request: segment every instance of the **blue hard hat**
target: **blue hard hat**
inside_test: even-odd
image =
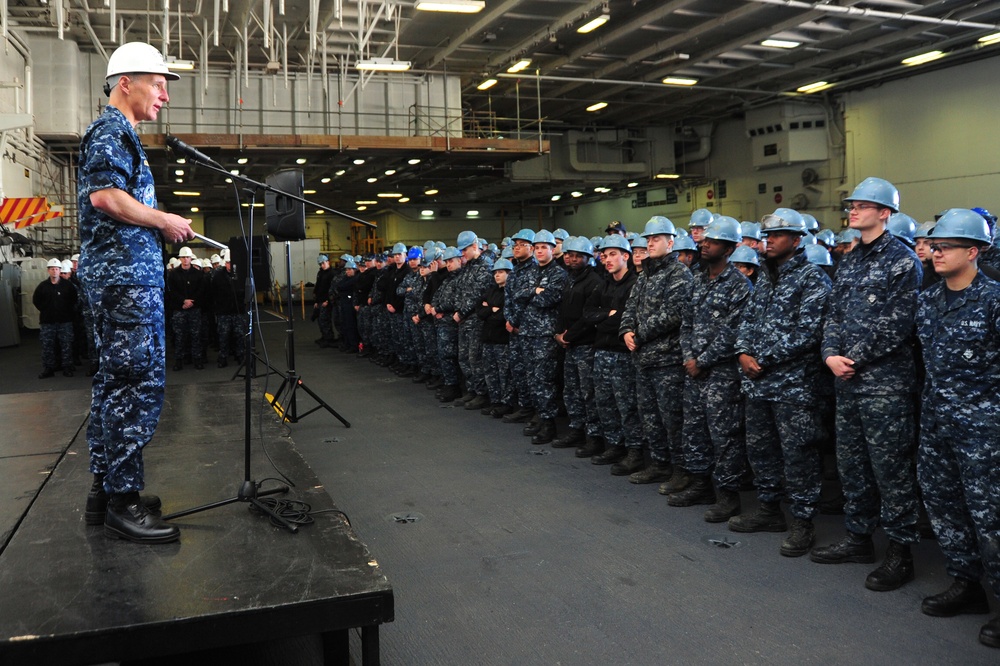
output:
[[[772,232],[783,231],[787,231],[802,234],[806,233],[805,225],[800,214],[793,209],[781,207],[777,209],[771,214],[765,215],[761,221],[761,233],[765,235]]]
[[[887,225],[888,231],[912,248],[915,244],[916,222],[912,217],[903,213],[894,213],[890,215]]]
[[[546,230],[541,230],[534,235],[533,244],[549,244],[556,247],[556,242],[553,234]]]
[[[675,238],[672,250],[676,252],[681,251],[697,251],[697,246],[693,239],[690,235],[686,235]]]
[[[743,237],[740,223],[732,217],[721,215],[710,224],[709,224],[705,231],[705,238],[732,242],[737,243],[741,242]]]
[[[631,254],[632,250],[630,245],[624,237],[616,234],[615,234],[604,237],[602,241],[601,250],[618,249],[623,252],[627,252]]]
[[[758,252],[747,246],[738,246],[729,257],[729,261],[732,263],[747,263],[756,266],[760,266]]]
[[[811,233],[807,231],[803,236],[801,241],[799,247],[803,247],[809,245],[814,245],[818,244],[816,237]]]
[[[415,246],[409,249],[407,253],[407,260],[418,259],[422,259],[424,254],[422,248]]]
[[[570,237],[569,232],[562,228],[558,228],[553,232],[553,237],[557,240],[562,240],[565,242],[566,239]]]
[[[438,249],[444,251],[447,247],[447,245],[442,241],[435,241],[434,246]]]
[[[501,259],[509,259],[513,258],[513,251],[511,247],[505,247],[501,254]]]
[[[344,268],[347,269],[357,269],[357,265],[352,258],[349,260],[345,260],[345,264]]]
[[[476,233],[472,231],[462,231],[458,236],[455,248],[462,250],[476,243],[478,239]]]
[[[529,243],[533,243],[535,235],[535,232],[532,230],[527,228],[523,228],[511,236],[512,241],[521,240],[526,241]]]
[[[936,223],[935,221],[926,221],[919,224],[916,229],[914,235],[914,239],[925,238],[929,238]]]
[[[510,236],[507,236],[502,239],[500,245],[505,247],[511,244],[512,240]]]
[[[625,235],[626,241],[627,239],[630,243],[630,244],[634,243],[635,239],[639,237],[637,233],[635,232],[627,232]]]
[[[705,208],[701,208],[694,211],[691,215],[689,223],[689,227],[705,227],[713,221],[713,215],[711,211]]]
[[[760,225],[758,223],[751,221],[743,221],[741,224],[741,233],[743,238],[751,238],[758,241],[762,240]]]
[[[829,229],[824,229],[815,235],[817,242],[822,244],[828,248],[836,245],[836,237],[834,232]]]
[[[837,237],[837,244],[845,244],[853,242],[855,240],[860,240],[861,236],[860,232],[855,229],[850,229],[850,228],[842,231]]]
[[[948,210],[937,222],[931,234],[931,238],[962,238],[988,244],[992,242],[992,238],[987,221],[983,216],[969,209],[954,208]]]
[[[346,261],[350,259],[354,260],[354,256],[348,253],[345,253],[341,255],[339,259],[342,261]]]
[[[630,245],[631,245],[633,249],[638,248],[648,248],[647,239],[641,236],[636,236],[636,238],[630,241]]]
[[[403,254],[407,254],[407,248],[405,244],[401,242],[398,242],[393,245],[389,255]]]
[[[486,248],[489,251],[494,252],[494,253],[499,251],[499,250],[498,246],[494,243],[489,243]]]
[[[324,254],[319,254],[317,258],[317,264],[321,264],[330,260],[329,259],[328,255]]]
[[[460,250],[453,246],[449,246],[444,251],[442,259],[446,261],[453,259],[459,258],[463,255]]]
[[[815,244],[805,246],[805,251],[806,259],[811,263],[822,266],[832,266],[833,264],[832,258],[828,250],[821,245]]]
[[[989,211],[983,207],[975,207],[970,210],[982,216],[992,227],[996,222],[998,218]]]
[[[423,244],[423,248],[426,252],[435,248],[436,246],[434,241],[432,240],[428,240]]]
[[[894,212],[899,212],[899,193],[896,187],[884,179],[873,177],[869,177],[864,180],[856,187],[851,195],[843,200],[846,203],[857,201],[863,201],[875,203],[888,208]]]
[[[818,221],[813,215],[806,213],[801,213],[801,216],[805,225],[806,230],[810,233],[814,234],[819,231],[820,226]]]
[[[594,236],[589,239],[595,252],[599,250],[601,242],[603,237],[601,236]]]
[[[564,240],[563,247],[563,252],[575,252],[591,256],[593,256],[594,252],[593,245],[590,240],[582,236],[577,237],[569,237]]]
[[[513,265],[508,259],[502,258],[495,261],[493,267],[492,271],[502,270],[513,271]]]
[[[647,237],[654,235],[665,235],[676,236],[676,229],[672,221],[665,217],[658,215],[654,215],[646,223],[642,236]]]

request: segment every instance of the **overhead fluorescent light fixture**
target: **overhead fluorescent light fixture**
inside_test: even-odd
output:
[[[633,188],[638,186],[639,183],[634,181],[632,182],[627,183],[627,187],[629,188]]]
[[[570,193],[573,198],[578,198],[583,196],[583,193],[579,191],[574,191]]]
[[[924,64],[944,57],[945,53],[939,50],[935,50],[907,58],[901,61],[902,64],[906,66],[914,66]]]
[[[420,163],[422,161],[418,158],[411,158],[406,162],[410,165],[415,165]]]
[[[479,211],[477,210],[470,210],[468,211],[467,212],[467,217],[475,217],[479,216]]]
[[[608,102],[598,102],[586,107],[586,111],[591,112],[595,112],[605,108],[608,106]]]
[[[369,183],[373,183],[377,182],[378,179],[375,177],[370,177],[365,180]]]
[[[355,64],[356,69],[364,71],[395,72],[408,71],[411,66],[411,61],[400,61],[390,58],[370,58],[360,60]]]
[[[801,86],[796,89],[797,92],[806,94],[813,93],[831,88],[833,84],[823,81],[816,82]]]
[[[393,169],[388,169],[384,171],[384,175],[387,176],[391,176],[395,174],[397,170]]]
[[[166,65],[169,70],[180,71],[191,71],[195,69],[195,63],[191,60],[178,59],[171,56],[167,56]]]
[[[184,158],[177,158],[176,161],[177,164],[186,164],[186,159]]]
[[[185,171],[182,169],[176,169],[174,173],[178,176],[183,176],[185,175]]]
[[[558,201],[561,199],[561,195],[557,194],[556,195],[552,195],[551,200],[552,202]]]
[[[399,203],[408,203],[410,200],[410,198],[408,197],[402,197],[399,199]]]
[[[429,189],[424,191],[424,195],[428,196],[432,196],[438,194],[439,190],[434,188]]]
[[[602,14],[597,16],[581,26],[577,30],[578,33],[583,34],[589,33],[602,26],[610,20],[610,13],[605,10]]]
[[[1000,32],[996,32],[982,37],[977,40],[978,43],[984,46],[991,45],[1000,42]]]
[[[662,80],[662,84],[678,86],[693,86],[698,83],[698,79],[682,77],[667,77]]]
[[[434,215],[434,211],[429,209],[426,209],[421,211],[421,216],[429,217]]]
[[[357,208],[358,211],[363,211],[367,210],[367,206],[363,205],[359,206]]]
[[[674,173],[659,173],[654,177],[657,179],[679,179],[681,175]]]
[[[391,192],[383,192],[377,194],[377,197],[382,198],[402,198],[403,195],[401,193]]]
[[[342,169],[335,171],[335,176],[339,176],[337,177],[344,175],[346,172],[346,170]]]
[[[784,49],[793,49],[799,47],[802,43],[796,41],[777,39],[766,39],[761,42],[761,46]]]
[[[190,208],[190,212],[196,213],[200,211],[200,208],[195,206]]]
[[[312,195],[312,194],[316,194],[317,191],[314,189],[305,189],[304,191],[303,189],[303,194]]]
[[[422,11],[429,11],[459,13],[465,13],[469,14],[481,12],[485,7],[485,0],[418,0],[415,4],[415,9]]]
[[[237,162],[238,164],[243,165],[247,164],[249,158],[243,157],[240,158],[238,158]]]
[[[507,69],[507,73],[518,73],[528,68],[531,64],[531,59],[522,59],[515,63]]]
[[[182,196],[197,197],[201,195],[201,193],[197,191],[187,191],[177,190],[172,192],[176,196]]]
[[[484,81],[477,86],[477,90],[484,91],[492,87],[497,84],[498,80],[494,78],[489,78]]]
[[[357,200],[355,205],[376,205],[379,203],[375,200]]]
[[[325,177],[321,179],[321,183],[323,184],[327,184],[331,182],[331,178],[329,177]]]
[[[365,163],[365,159],[361,158],[357,158],[353,160],[353,164],[358,165],[363,165]]]
[[[295,163],[301,165],[306,163],[308,159],[304,158],[297,158]]]

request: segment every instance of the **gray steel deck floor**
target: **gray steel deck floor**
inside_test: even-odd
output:
[[[636,486],[574,457],[572,451],[531,446],[516,427],[461,409],[441,408],[430,392],[366,361],[314,346],[315,326],[298,324],[297,367],[307,384],[353,424],[349,429],[321,410],[288,427],[297,446],[378,561],[396,592],[396,620],[382,628],[382,657],[387,664],[675,664],[687,663],[814,664],[996,664],[1000,653],[977,643],[978,628],[989,616],[930,618],[919,613],[920,600],[948,585],[936,543],[924,540],[916,549],[917,579],[896,592],[873,593],[862,586],[870,565],[825,566],[777,555],[781,535],[736,535],[701,521],[702,508],[671,509],[653,486]],[[212,369],[168,374],[168,381],[217,381],[233,371]],[[816,524],[820,543],[841,537],[842,518],[823,516]],[[283,328],[264,326],[273,365],[282,366]],[[4,391],[9,391],[8,369],[34,353],[21,350],[0,349]],[[707,542],[714,536],[739,542],[739,548],[720,548]],[[33,373],[17,380],[22,387],[40,384]],[[392,514],[417,515],[417,522],[396,522]],[[300,412],[312,405],[300,392]],[[754,504],[753,493],[744,493],[744,504]]]

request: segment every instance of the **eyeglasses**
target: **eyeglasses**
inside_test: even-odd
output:
[[[880,208],[880,206],[875,204],[854,204],[846,207],[843,210],[844,213],[849,214],[853,212],[860,212],[865,210],[876,209]]]
[[[931,253],[943,253],[948,250],[955,249],[969,249],[973,247],[972,245],[959,244],[953,243],[942,242],[940,243],[931,243],[929,247]]]

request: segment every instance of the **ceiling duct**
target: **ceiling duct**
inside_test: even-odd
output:
[[[602,129],[590,131],[572,130],[550,140],[550,153],[513,163],[510,170],[511,180],[519,182],[553,182],[564,181],[605,182],[640,177],[651,177],[660,171],[674,171],[674,128],[642,128],[638,129]]]

